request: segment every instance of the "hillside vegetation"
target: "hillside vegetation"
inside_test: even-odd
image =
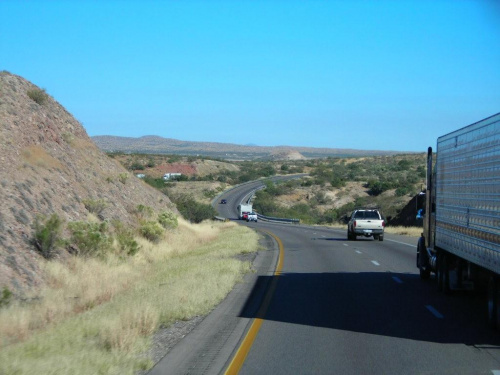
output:
[[[258,249],[258,236],[248,229],[229,223],[205,223],[194,225],[181,217],[179,211],[200,213],[200,205],[185,200],[175,205],[167,196],[143,181],[98,149],[88,136],[81,124],[44,90],[18,76],[5,72],[0,72],[0,248],[0,374],[87,374],[108,373],[133,374],[151,367],[153,363],[148,351],[154,333],[178,320],[187,321],[208,312],[219,303],[251,267],[251,253]]]
[[[426,154],[399,154],[395,155],[353,158],[329,158],[305,160],[251,161],[230,162],[202,157],[171,155],[118,154],[112,153],[108,155],[119,161],[134,174],[141,173],[145,175],[144,180],[161,191],[171,199],[177,201],[190,199],[203,204],[209,204],[213,198],[226,189],[238,184],[253,180],[279,175],[307,173],[307,177],[278,184],[267,182],[267,188],[257,192],[254,201],[254,209],[265,216],[297,218],[306,224],[327,224],[344,223],[346,218],[355,207],[377,207],[382,211],[389,223],[413,222],[410,220],[401,220],[400,214],[413,216],[416,210],[403,210],[416,194],[420,192],[425,183],[425,172]],[[173,181],[164,181],[157,170],[171,172],[190,171]],[[214,166],[207,174],[207,168],[203,169],[204,173],[198,172],[199,166],[209,164]]]

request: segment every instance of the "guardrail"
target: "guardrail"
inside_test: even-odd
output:
[[[258,219],[261,220],[271,222],[276,222],[287,223],[296,224],[300,223],[300,219],[294,219],[282,218],[268,217],[263,215],[257,214]]]
[[[258,220],[262,220],[270,222],[271,222],[294,223],[292,224],[300,223],[300,219],[281,218],[271,217],[270,217],[257,213]],[[248,195],[248,199],[246,199],[246,203],[249,204],[253,198],[255,194],[256,191],[260,190],[265,189],[265,185],[260,187],[254,190]]]

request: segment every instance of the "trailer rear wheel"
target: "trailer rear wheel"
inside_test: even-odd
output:
[[[442,253],[438,253],[436,263],[436,275],[438,290],[440,293],[443,289],[443,281],[442,262]]]
[[[430,278],[431,270],[430,272],[425,245],[425,239],[422,237],[420,237],[417,246],[417,267],[419,268],[420,278],[423,279],[428,279]]]
[[[450,277],[449,264],[450,260],[448,255],[444,252],[439,252],[437,260],[437,270],[438,290],[448,295],[451,291],[450,282]]]

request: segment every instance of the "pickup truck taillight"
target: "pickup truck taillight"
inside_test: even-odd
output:
[[[382,221],[382,227],[385,228],[385,221]]]
[[[356,219],[353,223],[353,227],[356,227]]]

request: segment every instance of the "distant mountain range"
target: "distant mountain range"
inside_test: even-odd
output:
[[[404,152],[398,151],[363,150],[353,149],[322,148],[284,146],[267,146],[241,145],[225,143],[207,142],[199,142],[183,141],[174,139],[148,135],[137,138],[104,135],[90,137],[101,150],[108,152],[143,153],[170,154],[195,155],[200,155],[232,160],[279,159],[290,153],[299,153],[306,158],[347,157],[377,156],[398,154]]]

